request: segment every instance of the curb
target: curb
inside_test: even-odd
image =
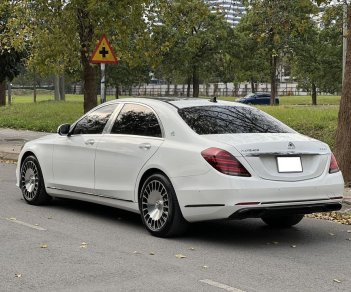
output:
[[[0,161],[3,160],[10,160],[14,162],[17,162],[19,154],[18,153],[10,152],[0,152]]]

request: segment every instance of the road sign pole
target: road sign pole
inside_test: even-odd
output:
[[[105,64],[103,63],[101,63],[101,103],[102,103],[106,102],[106,98],[105,83],[106,78],[105,77]]]

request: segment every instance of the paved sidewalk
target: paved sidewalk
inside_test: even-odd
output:
[[[17,130],[2,128],[0,128],[0,160],[12,160],[17,161],[21,148],[26,142],[39,138],[46,135],[51,134],[43,132],[38,132],[23,130]]]
[[[0,128],[0,160],[10,160],[17,161],[21,148],[26,142],[42,137],[46,135],[51,134],[49,133],[23,130],[16,130],[12,129]],[[351,189],[347,188],[344,192],[344,201],[345,205],[350,205],[351,205]],[[347,210],[350,206],[346,206]]]

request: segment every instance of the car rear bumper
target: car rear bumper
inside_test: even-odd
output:
[[[340,202],[334,202],[330,203],[306,204],[294,206],[280,206],[266,207],[244,208],[240,209],[235,212],[229,216],[229,219],[237,219],[256,218],[260,218],[268,216],[295,215],[293,214],[308,214],[318,212],[328,212],[340,210],[342,206]]]
[[[290,212],[294,214],[305,214],[324,211],[338,210],[342,201],[344,188],[344,184],[341,172],[324,175],[318,178],[304,181],[292,182],[271,181],[253,177],[249,178],[229,177],[225,175],[219,175],[215,176],[210,173],[199,176],[171,178],[172,183],[175,189],[180,207],[183,215],[186,220],[190,222],[224,219],[233,218],[240,219],[265,216],[265,214],[271,214],[281,212]]]

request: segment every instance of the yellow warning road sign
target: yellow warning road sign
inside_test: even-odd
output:
[[[105,34],[104,34],[100,40],[93,53],[90,60],[90,63],[99,64],[97,63],[108,64],[117,64],[118,60]]]

